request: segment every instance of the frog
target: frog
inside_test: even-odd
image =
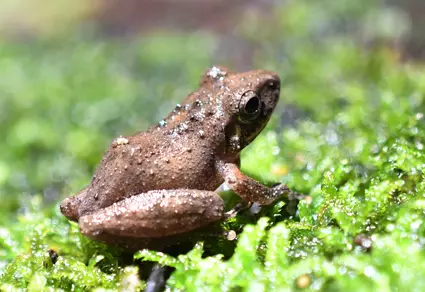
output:
[[[189,234],[206,228],[210,225],[234,216],[242,209],[254,203],[261,205],[268,205],[292,191],[283,183],[269,187],[242,173],[240,169],[240,152],[255,139],[267,124],[278,102],[280,93],[280,79],[277,73],[261,69],[244,72],[233,72],[223,66],[213,66],[204,72],[199,82],[199,87],[191,93],[160,122],[144,131],[125,137],[121,136],[113,140],[96,169],[90,184],[75,195],[63,200],[59,209],[69,220],[77,222],[83,235],[98,241],[131,249],[147,248],[161,250],[166,246],[177,242]],[[226,212],[224,201],[216,190],[223,182],[241,198],[241,203],[231,210]]]

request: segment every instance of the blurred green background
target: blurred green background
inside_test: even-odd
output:
[[[421,219],[409,209],[400,209],[402,202],[413,202],[412,210],[422,210],[423,134],[422,118],[425,83],[422,62],[425,40],[423,14],[425,8],[421,1],[329,1],[130,1],[65,1],[41,0],[37,2],[5,0],[0,5],[0,195],[0,276],[3,270],[4,289],[14,287],[60,287],[66,290],[80,281],[84,282],[81,289],[100,287],[115,289],[131,271],[123,271],[120,264],[107,262],[116,269],[89,270],[84,281],[77,277],[46,275],[50,267],[37,271],[33,263],[45,262],[45,250],[53,247],[65,255],[77,254],[73,260],[87,264],[90,269],[97,267],[99,253],[113,262],[110,252],[88,249],[89,241],[79,236],[76,226],[70,226],[57,211],[58,201],[86,186],[108,143],[116,136],[131,134],[159,121],[196,86],[203,71],[217,63],[238,71],[260,68],[277,71],[283,80],[281,100],[272,121],[261,137],[243,153],[242,166],[245,171],[262,180],[286,182],[298,191],[310,195],[314,203],[303,205],[293,223],[302,225],[286,225],[293,235],[285,265],[293,264],[293,271],[281,270],[288,278],[276,286],[300,289],[299,276],[308,275],[308,289],[396,289],[404,283],[421,286],[424,234]],[[407,229],[403,231],[412,243],[406,243],[406,253],[414,243],[418,249],[414,264],[400,260],[398,270],[409,267],[418,273],[404,279],[400,272],[381,270],[362,255],[351,258],[352,278],[341,272],[337,259],[334,267],[347,282],[334,280],[338,275],[324,272],[326,258],[354,251],[348,245],[357,235],[392,234],[388,226],[407,214],[413,217],[405,222]],[[305,268],[298,260],[309,258],[310,253],[323,256],[314,263],[320,271]],[[175,289],[191,282],[177,273],[171,284]],[[363,265],[382,278],[372,278],[354,269]],[[274,208],[269,214],[272,226],[283,220]],[[248,275],[245,281],[228,287],[250,288]],[[385,263],[398,260],[382,252],[380,260]],[[312,238],[321,238],[320,247],[312,247]],[[400,240],[395,233],[390,249]],[[389,280],[394,272],[400,280]],[[273,276],[266,268],[264,278]],[[18,267],[28,267],[25,274]],[[114,281],[109,281],[108,275],[114,275]]]

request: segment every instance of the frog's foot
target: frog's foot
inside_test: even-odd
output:
[[[280,184],[274,187],[268,187],[262,184],[241,172],[236,164],[219,161],[216,165],[217,169],[224,179],[227,185],[239,196],[245,201],[250,202],[255,202],[261,205],[268,205],[282,197],[290,196],[293,192],[284,184]]]
[[[107,242],[114,242],[117,237],[145,240],[157,238],[158,239],[175,235],[183,234],[208,225],[224,218],[224,202],[216,192],[194,190],[178,189],[176,190],[159,190],[151,191],[127,198],[108,207],[88,215],[82,216],[79,220],[80,229],[83,234],[92,238]]]
[[[225,219],[227,220],[235,217],[238,213],[242,211],[250,208],[252,204],[252,202],[248,202],[242,201],[234,206],[233,208],[225,213]]]

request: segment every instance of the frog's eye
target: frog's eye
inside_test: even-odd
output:
[[[257,94],[255,92],[251,91],[246,91],[243,95],[239,104],[239,111],[240,119],[245,122],[249,122],[257,118],[260,113],[261,107],[261,101]]]

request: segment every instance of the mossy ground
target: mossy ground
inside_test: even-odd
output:
[[[425,287],[425,184],[424,180],[425,158],[425,75],[423,65],[401,63],[394,46],[403,32],[395,10],[380,7],[373,1],[322,1],[292,1],[276,10],[267,23],[249,14],[240,26],[241,35],[255,47],[253,67],[277,70],[283,80],[280,104],[271,123],[261,136],[242,155],[242,170],[263,181],[287,183],[291,188],[308,196],[298,205],[298,212],[290,217],[283,215],[284,203],[266,208],[255,216],[242,215],[222,226],[238,231],[238,239],[231,243],[221,240],[198,243],[192,251],[176,258],[149,251],[134,254],[134,262],[123,257],[121,251],[92,241],[80,235],[77,226],[68,222],[58,211],[58,201],[86,184],[105,147],[113,137],[138,131],[159,120],[195,86],[201,73],[212,63],[215,40],[212,35],[157,35],[123,44],[116,41],[88,40],[84,37],[75,39],[35,42],[28,46],[5,42],[0,48],[0,129],[3,141],[0,145],[0,221],[0,290],[11,291],[26,288],[30,291],[67,290],[138,290],[145,284],[138,276],[140,259],[159,262],[177,268],[167,283],[169,289],[191,291],[247,290],[254,291],[295,290],[299,289],[333,291],[423,291]],[[399,23],[389,29],[388,23]]]

